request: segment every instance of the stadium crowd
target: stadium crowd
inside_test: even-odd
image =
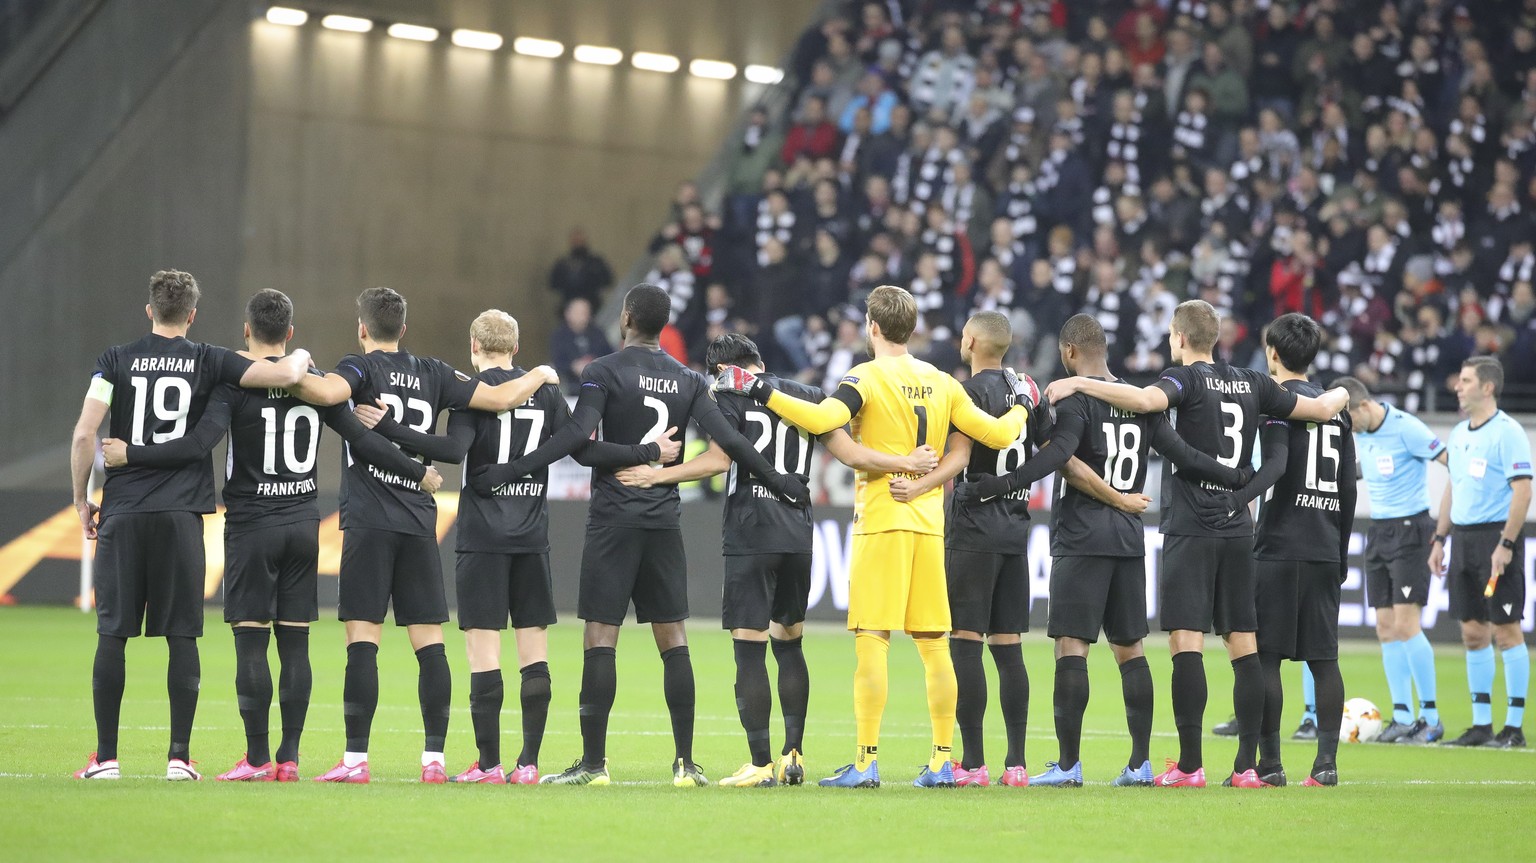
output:
[[[910,286],[923,310],[913,349],[943,368],[959,370],[959,325],[976,310],[998,310],[1012,319],[1018,348],[1010,361],[1047,380],[1060,374],[1053,335],[1074,312],[1094,314],[1110,336],[1111,367],[1142,383],[1168,365],[1168,321],[1179,301],[1201,297],[1226,313],[1217,358],[1263,368],[1259,331],[1277,315],[1300,310],[1324,322],[1329,337],[1316,369],[1324,381],[1349,373],[1414,410],[1455,409],[1449,387],[1467,356],[1495,354],[1506,364],[1510,409],[1536,409],[1536,1],[1371,0],[874,0],[854,3],[804,32],[792,55],[793,98],[782,120],[760,106],[743,126],[718,208],[692,182],[679,185],[669,221],[650,243],[655,265],[647,278],[672,296],[671,349],[698,364],[710,339],[727,331],[750,333],[770,352],[769,366],[829,388],[862,356],[861,309],[870,289],[887,282]]]

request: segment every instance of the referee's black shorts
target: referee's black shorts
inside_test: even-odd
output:
[[[339,619],[383,623],[392,601],[396,626],[440,624],[449,620],[439,552],[436,538],[379,529],[354,527],[344,531],[340,575],[338,611]]]
[[[203,607],[206,566],[201,515],[190,512],[129,512],[110,515],[101,521],[94,558],[95,601],[99,634],[127,638],[143,634],[149,637],[200,637],[203,633]]]
[[[1491,560],[1493,552],[1499,545],[1503,526],[1503,522],[1478,525],[1453,526],[1447,580],[1452,617],[1463,622],[1475,621],[1496,624],[1516,623],[1522,620],[1525,601],[1525,541],[1523,531],[1515,540],[1515,548],[1510,562],[1500,576],[1492,596],[1485,597],[1484,592],[1491,577]]]
[[[1373,520],[1368,529],[1365,556],[1365,571],[1368,602],[1372,608],[1387,608],[1397,604],[1427,605],[1430,577],[1427,560],[1435,528],[1435,520],[1426,511],[1405,518]]]
[[[1257,628],[1255,601],[1253,542],[1251,537],[1206,537],[1173,535],[1165,537],[1162,554],[1159,604],[1161,628],[1165,631],[1183,630],[1216,633],[1223,636],[1235,632],[1255,632]]]
[[[1257,640],[1259,652],[1299,661],[1321,661],[1336,660],[1338,655],[1338,622],[1341,587],[1341,566],[1332,563],[1258,560],[1256,564]]]
[[[1130,557],[1062,556],[1054,558],[1050,581],[1050,598],[1047,633],[1052,639],[1067,637],[1095,644],[1101,630],[1110,644],[1131,645],[1145,638],[1149,630],[1146,599],[1146,577],[1144,559]]]

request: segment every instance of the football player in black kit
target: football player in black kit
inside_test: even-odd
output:
[[[679,787],[704,786],[708,781],[692,760],[695,689],[684,624],[688,615],[686,563],[679,525],[680,505],[675,485],[643,489],[623,486],[611,470],[595,470],[578,594],[578,616],[586,622],[580,708],[583,755],[564,772],[541,777],[541,784],[610,784],[606,763],[607,725],[616,687],[615,645],[632,600],[638,622],[650,624],[663,662],[664,691],[676,746],[672,782]],[[572,422],[524,460],[471,475],[471,484],[515,481],[530,467],[549,463],[580,447],[601,424],[603,441],[634,446],[693,419],[736,460],[757,476],[767,491],[803,507],[809,504],[804,479],[779,472],[729,424],[712,398],[708,379],[677,362],[658,347],[658,336],[669,320],[670,302],[663,288],[643,283],[628,291],[620,323],[626,347],[586,366]]]
[[[389,433],[404,446],[436,460],[463,462],[466,475],[481,474],[481,481],[467,484],[459,503],[456,570],[456,597],[471,670],[469,700],[478,753],[477,761],[450,781],[485,784],[535,784],[538,780],[537,762],[552,690],[547,660],[547,627],[556,621],[548,555],[547,465],[515,468],[520,479],[497,483],[484,482],[484,470],[528,455],[573,420],[559,387],[546,384],[526,402],[509,411],[455,410],[450,416],[446,437],[431,436],[396,426]],[[529,374],[513,364],[519,341],[519,323],[507,313],[493,309],[480,314],[470,326],[470,357],[480,383],[495,386]],[[512,772],[504,771],[500,754],[500,714],[505,694],[501,670],[501,634],[510,618],[517,646],[523,745]],[[669,428],[659,438],[633,447],[589,440],[573,454],[581,464],[608,469],[675,457],[680,449]],[[362,405],[357,411],[366,426],[384,420],[383,411]]]
[[[1201,516],[1196,504],[1226,491],[1218,485],[1185,478],[1165,464],[1161,530],[1165,537],[1160,584],[1161,626],[1168,633],[1173,662],[1172,695],[1181,755],[1153,780],[1162,787],[1205,787],[1201,746],[1202,722],[1207,696],[1202,652],[1205,632],[1214,630],[1223,637],[1234,672],[1233,701],[1240,732],[1233,774],[1237,787],[1254,787],[1257,745],[1264,704],[1263,676],[1257,655],[1251,519],[1245,510],[1223,525]],[[1170,325],[1171,366],[1152,386],[1134,387],[1076,376],[1053,382],[1046,391],[1053,404],[1078,391],[1134,413],[1154,413],[1176,408],[1174,428],[1186,442],[1231,468],[1249,462],[1259,422],[1263,416],[1326,422],[1347,405],[1348,393],[1336,388],[1316,398],[1295,395],[1259,371],[1216,363],[1211,355],[1219,332],[1219,317],[1207,302],[1192,299],[1177,306]]]
[[[801,644],[810,588],[813,540],[811,510],[775,497],[750,473],[738,468],[718,442],[712,442],[706,452],[677,466],[659,468],[640,466],[620,471],[616,477],[626,485],[641,488],[699,480],[731,471],[723,525],[724,582],[721,626],[732,634],[736,670],[735,690],[739,715],[747,737],[751,761],[719,783],[726,787],[766,787],[803,784],[804,726],[810,681]],[[743,394],[717,393],[719,408],[731,425],[748,439],[762,456],[787,472],[802,475],[808,471],[815,440]],[[839,429],[820,438],[830,454],[854,469],[921,475],[932,469],[938,458],[926,444],[905,457],[879,453],[855,443],[847,430]],[[712,376],[727,366],[738,366],[770,380],[776,388],[818,402],[825,396],[818,388],[766,374],[757,345],[744,335],[730,333],[718,337],[706,348],[705,367]],[[771,757],[770,718],[773,698],[767,676],[766,653],[770,640],[778,670],[777,686],[786,732],[778,764]]]
[[[436,501],[411,479],[356,460],[349,452],[341,489],[341,525],[343,537],[338,613],[346,625],[348,655],[344,681],[344,720],[347,742],[342,761],[316,781],[368,783],[367,747],[378,698],[377,653],[385,618],[392,600],[396,625],[405,627],[420,667],[418,690],[425,734],[421,780],[428,783],[446,783],[443,752],[451,701],[451,676],[443,646],[441,624],[449,618],[436,539]],[[390,288],[371,288],[358,297],[358,339],[363,352],[342,357],[336,370],[324,376],[307,376],[293,392],[312,404],[333,405],[347,400],[386,408],[390,417],[376,427],[385,437],[400,436],[404,430],[432,440],[439,413],[446,408],[506,411],[527,401],[540,386],[558,380],[552,369],[542,366],[526,376],[495,386],[463,376],[439,359],[417,357],[398,347],[406,328],[406,300]]]
[[[1088,699],[1087,652],[1103,629],[1120,667],[1132,748],[1129,764],[1115,780],[1115,785],[1148,785],[1152,779],[1148,750],[1152,719],[1152,681],[1141,644],[1147,632],[1143,555],[1144,532],[1139,515],[1148,499],[1142,495],[1149,447],[1156,447],[1191,477],[1236,487],[1244,475],[1183,443],[1162,415],[1135,415],[1080,394],[1061,401],[1050,429],[1031,430],[1029,445],[1037,450],[1019,463],[976,445],[990,461],[973,461],[954,497],[948,534],[951,545],[971,527],[970,546],[979,549],[1008,534],[1006,518],[984,533],[974,529],[986,511],[1016,501],[1027,505],[1029,489],[1043,476],[1062,472],[1053,514],[1052,557],[1048,634],[1056,643],[1054,711],[1060,755],[1041,775],[1023,777],[1022,754],[1002,776],[1004,785],[1079,787],[1083,780],[1079,756],[1082,716]],[[1105,332],[1093,316],[1076,315],[1065,324],[1058,338],[1063,365],[1071,373],[1109,381]],[[951,595],[972,579],[981,559],[979,550],[968,560],[950,558]],[[1026,629],[1029,603],[1026,561],[1020,568],[1016,616]],[[1027,532],[1013,529],[1020,541],[1019,556],[1025,562]],[[993,597],[992,614],[1011,613],[998,600],[1002,586]],[[971,379],[982,394],[989,377],[984,371]],[[1027,509],[1019,506],[1012,519],[1028,521]],[[986,404],[998,405],[994,381]],[[967,325],[966,347],[980,314]],[[974,356],[985,344],[978,339],[969,349]],[[974,676],[982,678],[978,652]],[[1010,727],[1010,752],[1015,747]]]
[[[103,450],[107,466],[178,467],[206,457],[226,431],[230,432],[225,486],[225,539],[224,618],[233,629],[237,667],[235,683],[248,752],[233,769],[217,777],[221,781],[298,781],[298,751],[310,697],[312,679],[308,651],[309,625],[318,618],[317,577],[319,512],[316,506],[316,466],[321,422],[339,432],[358,459],[418,480],[425,491],[435,491],[442,481],[436,470],[412,459],[382,437],[371,433],[341,405],[317,410],[282,389],[250,390],[225,384],[214,391],[202,419],[190,435],[165,443],[134,447],[121,440],[105,440]],[[285,294],[268,288],[253,296],[246,307],[246,357],[275,363],[285,355],[292,336],[293,304]],[[283,736],[273,761],[267,725],[274,687],[266,653],[274,632],[282,665],[278,686]]]
[[[1348,549],[1356,503],[1356,457],[1348,412],[1324,424],[1270,419],[1261,427],[1262,465],[1250,483],[1234,493],[1214,496],[1201,504],[1203,515],[1217,522],[1274,486],[1261,503],[1254,546],[1259,654],[1264,676],[1265,694],[1256,777],[1266,787],[1286,784],[1280,757],[1280,726],[1284,701],[1280,670],[1281,659],[1306,662],[1315,679],[1318,723],[1317,753],[1305,786],[1333,786],[1338,780],[1336,757],[1345,692],[1338,664],[1338,619],[1341,587],[1347,570]],[[1324,390],[1304,377],[1322,344],[1322,330],[1313,319],[1292,312],[1277,319],[1264,330],[1265,351],[1270,373],[1282,387],[1300,396],[1320,396]]]
[[[158,271],[151,279],[146,314],[152,325],[151,333],[130,344],[110,348],[99,357],[71,442],[71,469],[74,503],[87,539],[97,539],[95,579],[98,639],[91,679],[98,744],[86,767],[73,774],[80,779],[116,779],[121,775],[116,753],[125,675],[126,640],[141,634],[166,638],[169,656],[167,683],[171,711],[167,780],[200,780],[190,763],[189,744],[198,695],[200,664],[196,639],[202,635],[205,568],[202,515],[215,511],[211,460],[205,458],[175,468],[128,466],[108,468],[100,509],[86,496],[101,423],[110,414],[110,437],[136,444],[177,441],[201,420],[213,388],[224,382],[257,389],[293,386],[306,372],[310,355],[302,350],[277,363],[255,363],[228,349],[191,342],[185,336],[195,317],[200,291],[194,278],[183,271]]]

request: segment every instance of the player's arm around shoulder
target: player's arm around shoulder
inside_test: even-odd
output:
[[[529,401],[544,385],[559,385],[558,373],[549,365],[541,365],[519,377],[494,386],[478,380],[468,402],[468,407],[493,413],[510,410]]]
[[[659,485],[675,485],[712,478],[728,470],[732,463],[730,456],[717,442],[712,441],[703,453],[679,464],[667,467],[658,467],[646,464],[624,468],[616,472],[615,477],[623,485],[639,488],[648,488]]]
[[[1181,393],[1185,385],[1176,378],[1170,377],[1166,374],[1155,383],[1145,387],[1137,387],[1078,376],[1059,379],[1048,385],[1045,391],[1045,399],[1055,405],[1071,395],[1078,393],[1097,399],[1117,408],[1139,414],[1158,413],[1168,410],[1175,402],[1169,393],[1169,387]]]
[[[960,383],[946,375],[943,387],[948,403],[949,424],[978,442],[993,449],[1004,449],[1019,437],[1029,417],[1029,409],[1021,404],[1016,404],[1007,412],[1000,417],[994,417],[976,406]]]

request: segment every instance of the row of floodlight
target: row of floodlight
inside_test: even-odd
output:
[[[455,46],[495,52],[503,47],[504,39],[499,33],[455,28],[450,34],[450,40]],[[559,41],[525,36],[512,39],[512,51],[522,55],[553,59],[565,54],[565,45]],[[573,47],[571,57],[578,62],[613,67],[624,60],[624,51],[614,47],[580,44]],[[634,68],[652,72],[673,73],[681,69],[682,61],[674,55],[636,50],[628,58]],[[691,59],[688,65],[688,72],[697,77],[729,81],[737,75],[737,66],[730,62],[706,59]],[[421,42],[436,42],[442,34],[436,27],[397,22],[387,24],[386,32],[390,37]],[[318,21],[327,29],[358,33],[371,32],[378,22],[372,19],[339,14],[323,14]],[[307,10],[273,5],[267,10],[266,19],[270,23],[288,26],[304,26],[312,16]],[[749,64],[742,71],[743,77],[755,84],[775,84],[782,80],[784,71],[772,66]]]

